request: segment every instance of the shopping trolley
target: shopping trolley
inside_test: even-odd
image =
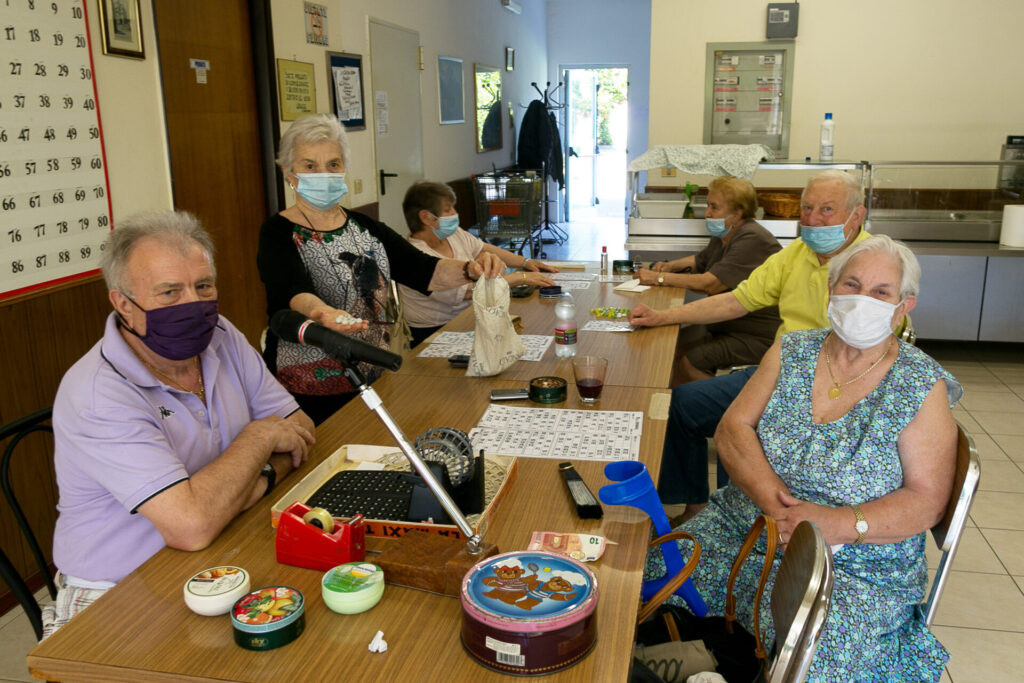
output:
[[[481,175],[473,178],[477,217],[477,227],[480,239],[495,244],[506,241],[509,249],[522,255],[528,246],[532,257],[538,257],[540,249],[539,231],[541,215],[541,177],[534,175],[529,177],[521,175]]]

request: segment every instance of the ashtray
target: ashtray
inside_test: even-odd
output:
[[[539,288],[539,296],[543,298],[556,298],[561,295],[562,291],[561,287],[557,285],[553,286],[547,286]]]
[[[561,377],[553,376],[541,376],[530,380],[529,389],[529,399],[537,403],[550,404],[565,402],[567,394],[567,381]]]

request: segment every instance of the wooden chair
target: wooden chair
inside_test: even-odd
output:
[[[4,451],[0,465],[0,486],[33,555],[40,572],[44,578],[51,598],[55,600],[57,592],[52,573],[34,533],[18,501],[10,482],[10,463],[15,449],[24,438],[34,432],[48,432],[52,434],[52,426],[43,423],[50,421],[53,408],[47,407],[0,427],[0,442],[10,439]],[[42,638],[43,629],[40,606],[29,588],[7,556],[0,550],[0,576],[9,586],[28,616],[38,640]]]
[[[834,577],[832,554],[818,527],[809,522],[802,522],[795,529],[778,570],[771,596],[771,608],[776,633],[774,658],[769,671],[769,683],[799,683],[806,675],[824,627],[832,593]]]
[[[932,528],[932,534],[942,554],[927,601],[917,606],[916,615],[927,626],[931,625],[965,526],[974,495],[978,487],[980,476],[980,460],[973,440],[964,428],[958,423],[956,466],[951,496],[945,514],[940,522]]]

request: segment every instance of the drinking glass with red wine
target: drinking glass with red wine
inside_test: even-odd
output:
[[[605,358],[593,356],[575,356],[572,361],[575,380],[580,399],[583,403],[590,404],[597,402],[603,388],[608,362]]]

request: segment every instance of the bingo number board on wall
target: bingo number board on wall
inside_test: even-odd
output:
[[[103,243],[111,227],[110,200],[86,13],[85,0],[0,0],[0,207],[0,300],[96,273]]]

